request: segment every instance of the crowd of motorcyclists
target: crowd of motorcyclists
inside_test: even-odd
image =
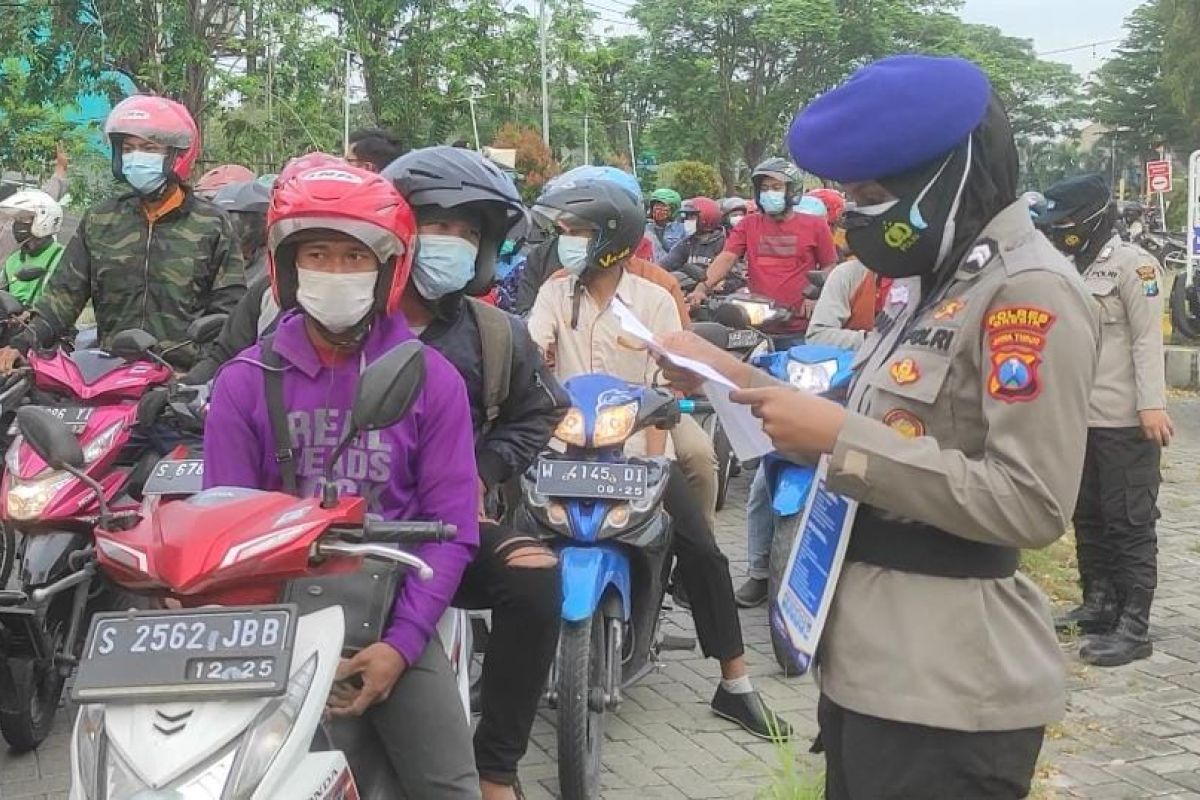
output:
[[[511,175],[473,150],[444,146],[410,150],[384,130],[356,131],[344,156],[305,154],[262,179],[239,165],[221,166],[190,183],[202,142],[186,108],[162,97],[134,96],[115,106],[105,126],[121,194],[89,208],[71,242],[59,243],[65,159],[48,185],[0,199],[0,284],[30,311],[0,353],[0,371],[10,371],[30,349],[55,346],[91,303],[102,349],[123,329],[147,329],[186,383],[214,382],[203,446],[206,484],[312,494],[350,413],[357,374],[394,345],[416,338],[426,345],[427,380],[409,417],[352,445],[335,474],[341,490],[367,498],[372,512],[390,519],[437,519],[456,525],[457,539],[418,548],[437,576],[400,585],[385,636],[344,661],[329,704],[336,741],[355,762],[389,760],[409,797],[519,798],[518,772],[557,647],[561,585],[556,556],[540,539],[510,524],[511,485],[549,444],[571,403],[561,383],[580,374],[605,373],[635,385],[695,390],[694,379],[628,339],[612,306],[617,299],[659,339],[729,375],[782,453],[798,459],[828,454],[835,488],[863,502],[822,669],[821,737],[830,797],[1024,797],[1044,729],[1060,705],[1043,598],[1015,569],[1015,548],[1056,539],[1071,514],[1081,473],[1084,487],[1075,515],[1085,602],[1065,620],[1099,637],[1084,644],[1084,659],[1105,666],[1148,656],[1158,452],[1171,436],[1161,385],[1162,355],[1146,333],[1160,303],[1155,264],[1120,238],[1108,187],[1099,178],[1046,191],[1054,206],[1031,204],[1016,194],[1016,155],[1005,112],[976,67],[960,60],[912,57],[879,61],[799,114],[789,137],[793,159],[769,158],[751,170],[752,198],[683,197],[667,187],[645,194],[635,176],[614,167],[582,166],[550,180],[527,210]],[[748,575],[737,590],[714,534],[718,466],[710,435],[687,416],[670,432],[650,428],[629,439],[626,453],[674,458],[664,502],[673,521],[676,597],[691,610],[702,652],[720,664],[712,711],[764,739],[787,739],[793,732],[758,696],[749,677],[737,608],[764,604],[775,517],[764,472],[754,475],[747,504]],[[765,331],[779,350],[806,340],[862,351],[861,377],[847,410],[777,384],[684,332],[703,306],[741,286],[787,313]],[[449,663],[429,639],[449,606],[492,611],[474,734],[459,709]],[[905,111],[903,147],[884,147],[885,130],[832,147],[840,127],[873,117],[887,96],[929,83],[954,99],[929,120]],[[219,339],[202,349],[186,343],[189,324],[213,312],[228,315]],[[950,782],[960,794],[922,794],[913,787],[950,780],[947,764],[968,765]],[[988,655],[973,631],[988,631],[1009,650]],[[798,164],[831,184],[806,192]],[[870,753],[885,753],[869,783],[859,776]],[[976,756],[990,747],[1011,753],[1003,765]],[[1034,229],[1035,223],[1076,266],[1072,269]],[[903,778],[903,761],[934,763]],[[916,556],[895,542],[912,535]],[[1138,237],[1132,213],[1123,232]]]

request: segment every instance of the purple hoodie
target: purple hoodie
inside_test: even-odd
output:
[[[400,652],[411,666],[418,660],[452,598],[479,543],[477,477],[471,416],[462,377],[436,349],[424,348],[427,369],[425,387],[408,416],[392,427],[358,437],[333,472],[342,493],[367,497],[370,511],[390,520],[411,519],[439,520],[457,525],[457,539],[451,543],[422,545],[413,551],[428,562],[436,574],[428,583],[415,579],[402,582],[384,640]],[[323,367],[306,331],[304,316],[292,313],[280,321],[272,345],[285,364],[284,395],[296,454],[299,488],[303,496],[315,496],[325,459],[333,451],[348,423],[360,369],[402,342],[416,338],[399,314],[377,320],[365,339],[361,354],[332,367]],[[205,428],[205,487],[229,486],[281,491],[283,482],[275,458],[274,439],[266,405],[261,349],[256,344],[225,365],[216,378]]]

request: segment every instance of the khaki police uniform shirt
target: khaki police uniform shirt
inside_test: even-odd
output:
[[[646,347],[624,331],[610,304],[601,308],[585,288],[579,300],[577,324],[572,328],[574,297],[579,278],[563,273],[554,276],[541,287],[528,317],[528,329],[533,340],[544,353],[553,353],[555,375],[563,382],[580,374],[599,373],[612,376],[637,385],[654,386],[661,383],[660,370],[655,359]],[[650,280],[625,269],[618,284],[615,296],[655,335],[681,330],[682,326],[675,302],[668,290]],[[626,443],[625,454],[631,456],[642,456],[646,454],[645,431],[638,431]],[[672,443],[668,436],[666,455],[674,457]]]
[[[1088,415],[1089,427],[1140,427],[1139,411],[1166,408],[1165,375],[1162,328],[1163,299],[1161,266],[1149,253],[1115,235],[1083,274],[1085,285],[1100,307],[1102,325],[1100,357]]]
[[[852,393],[849,413],[832,455],[829,486],[836,491],[901,517],[921,521],[969,540],[1022,548],[1042,548],[1061,536],[1072,516],[1084,457],[1087,404],[1096,365],[1098,317],[1077,272],[1032,225],[1024,201],[1008,207],[987,226],[942,296],[918,307],[919,279],[909,279],[910,302],[891,325],[872,333],[858,354],[860,373]],[[906,573],[860,563],[845,564],[818,655],[820,688],[835,702],[854,711],[893,720],[965,731],[1008,730],[1040,726],[1059,718],[1065,709],[1065,672],[1046,597],[1021,573],[1005,579],[952,579]]]

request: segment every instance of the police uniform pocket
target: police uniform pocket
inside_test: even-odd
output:
[[[878,392],[895,395],[923,404],[934,404],[950,371],[951,361],[949,355],[911,348],[901,348],[889,358],[887,362],[870,377],[869,385]]]
[[[1087,289],[1101,308],[1101,320],[1103,324],[1123,324],[1126,319],[1124,305],[1117,291],[1117,286],[1115,280],[1105,277],[1090,277],[1086,282]]]
[[[1127,472],[1125,493],[1127,521],[1132,525],[1139,526],[1148,525],[1161,516],[1156,505],[1160,481],[1157,467],[1133,469]]]

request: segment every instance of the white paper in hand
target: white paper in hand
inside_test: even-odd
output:
[[[746,461],[761,457],[775,449],[763,430],[761,421],[753,416],[749,407],[732,401],[729,397],[731,391],[737,388],[733,382],[706,364],[668,351],[654,341],[654,334],[619,299],[613,298],[611,307],[626,333],[646,342],[651,351],[664,356],[676,365],[699,375],[705,379],[703,388],[725,430],[731,446],[740,461]]]

